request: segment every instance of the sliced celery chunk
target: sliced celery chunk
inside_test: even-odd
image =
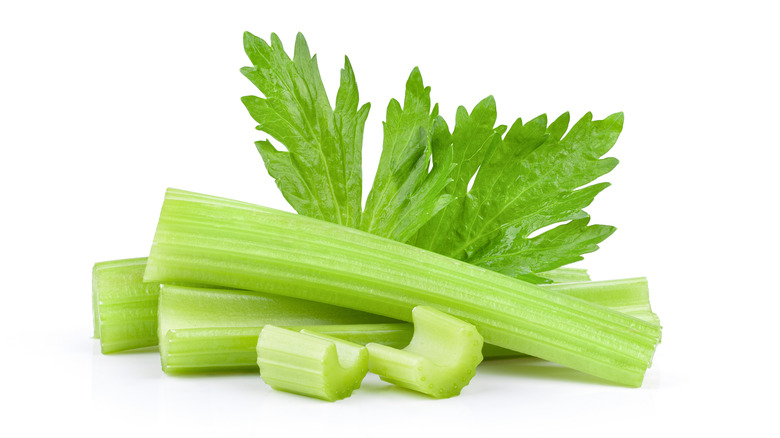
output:
[[[416,306],[412,312],[414,333],[411,343],[404,349],[397,349],[379,344],[372,343],[366,344],[369,354],[369,370],[378,375],[384,380],[402,387],[427,394],[435,398],[446,398],[458,395],[475,374],[477,365],[483,360],[482,351],[483,339],[474,326],[437,310],[423,306]]]
[[[100,339],[102,353],[111,353],[131,349],[157,345],[158,341],[156,330],[157,322],[157,306],[159,287],[158,283],[143,283],[143,277],[146,266],[146,258],[137,258],[95,263],[93,270],[93,308],[94,336]]]
[[[270,325],[266,325],[260,333],[257,344],[257,362],[262,379],[274,389],[322,399],[328,401],[336,401],[350,396],[353,391],[359,387],[368,370],[368,354],[365,347],[333,337],[321,334],[313,331],[303,330],[299,332]]]
[[[193,283],[260,291],[326,303],[410,321],[412,308],[419,305],[430,306],[475,325],[486,342],[548,360],[627,386],[640,386],[661,335],[661,327],[616,311],[433,253],[356,230],[317,220],[233,200],[169,189],[162,210],[145,275],[147,281]]]

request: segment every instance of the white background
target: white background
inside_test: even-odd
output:
[[[228,431],[257,436],[308,431],[337,436],[472,436],[492,433],[595,436],[661,436],[720,432],[743,436],[777,434],[778,350],[778,178],[780,101],[777,10],[773,2],[545,2],[444,2],[435,6],[420,1],[295,3],[289,2],[4,2],[0,9],[0,124],[2,212],[2,398],[7,404],[0,416],[0,436],[74,431],[81,436],[224,436]],[[582,263],[596,279],[648,276],[653,304],[664,325],[664,338],[641,390],[616,387],[541,361],[486,362],[460,397],[439,402],[396,389],[371,376],[350,399],[331,404],[270,390],[257,375],[170,377],[161,372],[155,351],[103,356],[91,336],[90,277],[93,262],[147,254],[165,187],[177,187],[289,209],[263,168],[252,141],[262,138],[238,98],[257,92],[238,70],[247,63],[241,42],[244,29],[266,38],[275,31],[291,50],[296,31],[304,31],[333,99],[345,53],[355,67],[362,100],[373,102],[364,141],[365,193],[371,182],[381,146],[381,124],[389,97],[401,98],[407,74],[418,65],[445,117],[452,121],[457,104],[471,107],[490,93],[497,98],[500,123],[570,111],[575,119],[592,110],[597,119],[624,110],[626,126],[612,154],[622,162],[606,179],[614,184],[588,209],[596,223],[614,224],[620,230]]]

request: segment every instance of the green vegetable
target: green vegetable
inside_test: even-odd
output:
[[[598,250],[598,244],[615,232],[613,226],[589,225],[589,215],[583,211],[609,183],[589,184],[616,166],[616,158],[602,158],[614,144],[624,125],[622,112],[595,122],[589,112],[566,133],[570,121],[567,112],[548,126],[545,114],[524,124],[519,118],[510,129],[497,124],[496,102],[490,95],[470,112],[459,106],[452,134],[430,98],[430,87],[425,87],[416,67],[407,80],[403,107],[394,98],[387,107],[383,148],[376,176],[361,217],[361,148],[368,103],[358,110],[358,94],[354,74],[347,58],[334,111],[327,98],[317,66],[302,35],[298,33],[293,60],[288,57],[278,37],[272,33],[270,44],[246,32],[243,44],[253,66],[241,70],[267,98],[248,96],[242,99],[259,128],[287,147],[287,152],[279,152],[267,141],[256,142],[270,176],[274,177],[284,196],[300,214],[340,224],[413,245],[535,283],[550,282],[541,273],[582,259],[582,254]],[[554,228],[534,236],[540,229],[557,224]]]
[[[93,270],[93,310],[94,336],[100,339],[102,353],[111,353],[131,349],[157,345],[158,339],[155,330],[157,323],[157,305],[159,289],[159,284],[149,284],[142,281],[146,264],[146,258],[137,258],[95,263]]]
[[[661,334],[660,326],[599,306],[446,257],[346,227],[228,199],[169,189],[162,210],[145,275],[145,281],[197,283],[260,291],[326,303],[410,321],[412,308],[419,305],[430,306],[475,325],[486,342],[562,364],[624,385],[640,386]]]
[[[554,283],[586,282],[591,280],[587,270],[583,269],[563,267],[561,268],[557,268],[549,271],[537,273],[538,276],[546,279]]]
[[[270,45],[246,31],[244,35],[244,48],[253,66],[241,68],[242,72],[266,97],[244,96],[242,101],[258,124],[257,129],[265,132],[283,144],[289,152],[275,150],[270,141],[257,141],[256,145],[270,174],[289,203],[301,214],[356,228],[360,222],[362,183],[361,163],[363,130],[370,106],[366,104],[358,109],[359,96],[352,66],[346,56],[335,108],[331,107],[320,76],[316,58],[311,56],[303,34],[298,33],[293,60],[288,57],[278,37],[272,33]]]
[[[257,363],[263,380],[274,389],[315,397],[328,401],[334,401],[348,397],[354,390],[358,389],[368,370],[368,352],[363,346],[311,331],[305,330],[298,332],[267,324],[261,331],[257,344]]]
[[[431,142],[436,142],[440,135],[450,136],[445,121],[438,113],[438,106],[431,110],[430,87],[424,87],[420,72],[416,67],[407,81],[403,109],[398,101],[392,99],[387,109],[382,153],[373,186],[368,196],[360,228],[373,234],[403,242],[409,240],[429,219],[453,200],[452,196],[442,193],[451,180],[449,174],[455,166],[451,150],[440,152],[434,149],[432,158]],[[430,172],[427,168],[433,162]]]
[[[189,328],[230,327],[259,327],[269,324],[285,326],[380,323],[393,322],[385,317],[315,302],[262,293],[247,293],[243,291],[224,289],[208,289],[167,285],[160,287],[158,337],[167,341],[160,344],[162,368],[164,372],[180,372],[200,369],[210,371],[219,368],[207,354],[214,344],[214,340],[203,341],[195,345],[189,344],[201,357],[189,357],[190,362],[183,366],[181,355],[177,356],[178,351],[168,351],[171,345],[171,338],[165,336],[172,330]],[[229,365],[237,369],[253,368],[256,358],[252,356],[247,367],[246,356],[226,357],[224,361],[230,361]],[[227,342],[235,344],[232,332]],[[251,345],[253,349],[257,342],[256,337]]]
[[[256,350],[259,335],[263,327],[205,327],[199,328],[170,329],[164,339],[167,357],[162,360],[166,364],[165,372],[171,374],[223,371],[239,371],[244,370],[257,371],[257,355]],[[410,341],[414,330],[409,323],[378,323],[371,324],[320,325],[284,327],[293,330],[300,330],[304,329],[331,336],[357,344],[364,345],[370,342],[375,342],[403,349]]]
[[[416,306],[412,312],[414,334],[410,344],[401,350],[375,343],[366,344],[369,354],[369,370],[378,375],[384,380],[402,387],[423,393],[436,398],[446,398],[458,395],[475,374],[477,365],[482,361],[482,352],[483,339],[474,326],[437,310],[423,306]]]
[[[252,291],[235,291],[231,294],[213,294],[197,289],[187,289],[191,300],[202,300],[201,307],[214,309],[213,318],[201,322],[195,319],[189,319],[190,328],[170,328],[163,340],[161,352],[167,373],[185,373],[219,371],[256,370],[256,350],[257,338],[263,327],[211,327],[219,322],[215,318],[223,318],[229,323],[233,318],[217,313],[226,306],[221,301],[228,300],[242,301],[255,299]],[[644,320],[657,323],[658,319],[650,308],[647,281],[642,278],[541,286],[612,308]],[[412,338],[413,326],[407,323],[373,323],[369,324],[354,324],[287,327],[293,329],[308,329],[362,345],[372,342],[395,348],[402,348],[408,345]],[[485,359],[516,357],[522,354],[484,343],[482,354]],[[171,309],[178,301],[166,300],[161,315],[187,313],[186,309]],[[208,325],[200,327],[191,327],[199,323]],[[168,327],[174,326],[168,321]]]

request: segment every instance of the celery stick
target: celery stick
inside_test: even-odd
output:
[[[157,324],[157,305],[159,289],[159,284],[143,283],[143,277],[147,258],[137,258],[95,263],[93,270],[93,295],[94,335],[100,339],[102,353],[111,353],[136,348],[157,345],[158,341],[155,329]]]
[[[359,387],[368,370],[368,352],[363,346],[311,331],[303,330],[299,332],[270,325],[266,325],[260,333],[256,348],[257,362],[263,380],[274,389],[318,398],[328,401],[336,401],[350,396],[353,391]]]
[[[256,370],[255,348],[261,327],[200,327],[169,330],[165,338],[166,369],[167,373],[186,373],[216,371]],[[658,318],[650,308],[647,280],[643,278],[549,285],[542,285],[543,288],[552,288],[562,293],[575,295],[579,298],[611,308],[650,322],[657,322]],[[412,338],[413,326],[408,323],[386,323],[382,324],[352,324],[297,327],[286,327],[293,329],[305,328],[362,345],[372,342],[399,349],[408,345]],[[523,356],[523,354],[484,343],[482,353],[485,360]],[[215,301],[212,305],[218,311],[221,306]],[[250,295],[254,292],[242,292]],[[163,311],[163,316],[169,312]]]
[[[284,326],[363,323],[378,323],[395,322],[385,317],[320,303],[275,295],[227,289],[208,289],[166,284],[160,287],[158,332],[160,339],[165,339],[168,331],[187,328],[230,327],[259,327],[269,324]],[[170,339],[160,344],[162,369],[166,372],[182,372],[200,369],[204,371],[220,369],[218,364],[212,364],[212,359],[207,353],[217,345],[226,345],[230,348],[235,345],[242,345],[246,341],[243,332],[238,331],[188,344],[191,350],[187,366],[181,366],[182,356],[169,353]],[[227,368],[252,369],[247,363],[256,363],[256,358],[238,354],[225,356],[221,363]],[[255,332],[252,347],[256,346],[257,341]],[[167,363],[170,358],[175,359],[173,364]]]
[[[649,298],[649,291],[647,279],[643,277],[592,282],[590,281],[571,283],[548,284],[541,287],[568,295],[605,306],[634,317],[656,324],[660,324],[659,318],[651,309]]]
[[[257,359],[256,347],[258,343],[258,337],[263,327],[205,327],[201,328],[172,329],[167,332],[164,342],[166,346],[165,371],[170,374],[248,370],[257,371]],[[335,337],[350,342],[361,345],[374,342],[402,349],[411,341],[413,330],[412,325],[407,323],[379,323],[371,324],[321,325],[284,327],[296,331],[304,329]]]
[[[626,386],[640,386],[660,338],[660,326],[596,305],[414,247],[337,225],[242,202],[177,190],[168,189],[145,273],[145,281],[197,283],[260,291],[326,303],[410,321],[412,307],[427,305],[474,324],[487,342],[555,362]]]
[[[369,370],[378,375],[384,380],[402,387],[423,393],[436,398],[446,398],[458,395],[475,374],[477,365],[482,361],[482,353],[483,339],[474,326],[437,310],[423,306],[416,306],[412,312],[414,334],[411,342],[405,349],[397,349],[372,342],[366,345],[369,353]]]
[[[559,283],[582,282],[591,280],[587,270],[578,268],[573,268],[561,267],[549,271],[538,273],[536,275],[550,280],[555,283]]]

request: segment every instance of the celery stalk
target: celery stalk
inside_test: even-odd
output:
[[[202,328],[172,329],[168,331],[164,340],[166,347],[164,354],[165,372],[171,374],[246,370],[257,371],[257,358],[256,347],[258,343],[258,336],[264,327],[204,327]],[[360,345],[374,342],[402,349],[411,341],[413,330],[412,325],[407,323],[378,323],[371,324],[320,325],[285,327],[289,329],[298,331],[303,329],[331,336]]]
[[[159,288],[158,284],[143,283],[143,277],[146,266],[146,258],[137,258],[95,263],[93,270],[93,305],[94,335],[100,339],[102,353],[111,353],[136,348],[157,345],[158,339],[155,330],[157,323],[157,305]]]
[[[158,331],[160,339],[167,340],[160,344],[161,364],[165,372],[180,372],[196,370],[218,370],[218,366],[213,364],[207,353],[213,350],[215,345],[226,345],[230,348],[235,345],[243,345],[246,339],[241,331],[230,332],[220,337],[213,337],[194,344],[190,342],[188,346],[196,351],[190,351],[188,366],[181,366],[182,356],[170,351],[171,339],[165,336],[174,329],[220,327],[259,327],[269,324],[284,326],[302,326],[306,325],[379,323],[394,322],[386,317],[320,303],[275,295],[226,289],[207,289],[183,286],[161,285],[158,314],[159,318]],[[257,358],[238,354],[224,357],[222,364],[235,369],[251,369]],[[251,343],[253,350],[257,343],[257,333]],[[173,359],[175,363],[169,364],[169,359]]]
[[[242,202],[177,190],[168,189],[145,273],[145,281],[197,283],[260,291],[326,303],[410,321],[412,308],[418,305],[430,306],[475,325],[486,342],[555,362],[626,386],[640,386],[661,335],[660,326],[552,290],[548,290],[490,271],[417,248],[345,227]]]
[[[481,352],[483,343],[483,339],[474,326],[437,310],[423,306],[417,306],[412,311],[414,334],[411,342],[405,349],[398,349],[375,343],[366,344],[369,354],[369,370],[378,375],[384,380],[399,386],[426,394],[436,398],[446,398],[458,395],[475,374],[477,365],[483,360]]]
[[[266,325],[260,333],[256,348],[257,362],[263,380],[274,389],[318,398],[328,401],[334,401],[348,397],[354,390],[358,389],[368,370],[368,352],[363,346],[315,332],[304,330],[299,332],[270,325]]]
[[[586,269],[574,268],[561,267],[548,271],[535,274],[552,281],[554,283],[560,283],[581,282],[590,281],[591,279]]]

